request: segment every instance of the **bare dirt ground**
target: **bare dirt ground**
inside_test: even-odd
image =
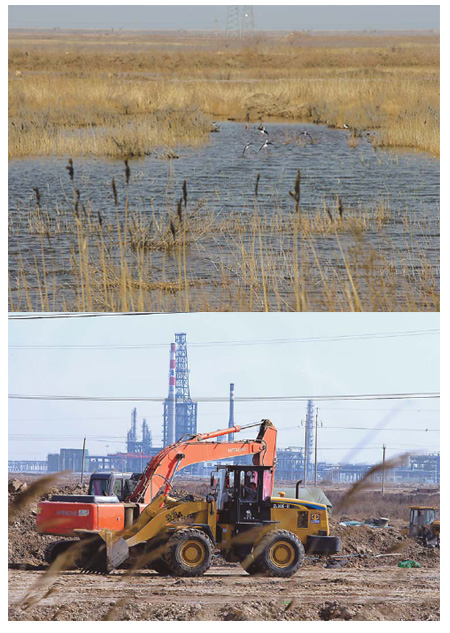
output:
[[[10,604],[9,619],[14,620],[331,620],[439,620],[439,572],[438,568],[402,569],[387,566],[344,568],[336,570],[307,566],[290,579],[251,578],[238,566],[215,566],[203,577],[194,579],[162,577],[151,571],[142,571],[131,577],[120,571],[108,576],[87,575],[76,572],[66,572],[59,576],[53,586],[53,592],[28,610],[23,602],[31,587],[42,578],[44,571],[10,571]]]
[[[427,496],[438,500],[437,491],[422,489],[409,488],[402,494],[394,490],[396,512],[389,528],[349,527],[338,525],[339,516],[332,519],[331,532],[342,537],[342,554],[351,555],[340,568],[324,568],[325,561],[308,558],[297,574],[291,579],[278,579],[249,576],[239,565],[226,563],[218,556],[205,576],[196,579],[163,577],[145,568],[131,575],[124,570],[118,570],[107,576],[85,574],[78,571],[67,571],[49,578],[43,555],[45,547],[54,537],[34,533],[35,502],[22,510],[9,525],[9,620],[284,620],[439,620],[439,550],[427,549],[401,536],[401,526],[407,522],[407,506],[420,498],[422,504]],[[81,492],[80,487],[72,482],[64,481],[52,491]],[[422,568],[400,569],[397,562],[405,559],[413,559],[421,564]],[[364,502],[373,508],[379,501],[377,492],[366,492]],[[349,518],[361,518],[361,511],[348,512]],[[386,507],[394,507],[394,500],[387,494]],[[10,492],[10,501],[19,493]]]

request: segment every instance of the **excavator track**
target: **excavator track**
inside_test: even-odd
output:
[[[45,561],[50,565],[55,562],[57,558],[65,553],[73,546],[79,542],[78,540],[69,540],[65,539],[52,542],[46,547],[44,555]],[[72,568],[76,568],[75,564]]]

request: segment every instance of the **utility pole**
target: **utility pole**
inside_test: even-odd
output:
[[[382,480],[382,496],[384,496],[385,482],[385,457],[386,447],[383,443],[383,457]]]
[[[305,436],[304,457],[304,486],[306,489],[307,483],[307,450],[308,432],[308,428],[307,419],[305,422]]]
[[[86,441],[86,437],[84,437],[83,442],[82,456],[81,473],[81,484],[83,483],[84,471],[85,450]]]
[[[318,407],[316,410],[316,414],[315,435],[315,462],[314,481],[314,486],[317,487],[317,467],[318,447]]]

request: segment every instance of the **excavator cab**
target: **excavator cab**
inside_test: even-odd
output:
[[[92,474],[89,483],[88,494],[97,497],[117,497],[119,501],[123,501],[134,489],[141,475],[138,473],[119,473],[109,472],[107,473],[96,473]]]

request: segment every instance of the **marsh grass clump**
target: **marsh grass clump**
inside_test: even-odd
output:
[[[113,210],[102,213],[83,201],[83,192],[77,181],[74,161],[68,163],[68,175],[74,191],[73,206],[48,210],[35,190],[25,225],[18,225],[10,218],[10,236],[16,245],[10,258],[10,310],[127,311],[216,311],[302,310],[353,311],[439,310],[439,283],[437,262],[430,259],[428,247],[439,229],[438,219],[420,218],[404,213],[401,224],[392,214],[386,201],[380,198],[372,208],[346,205],[338,195],[331,203],[300,213],[300,172],[296,178],[291,196],[297,204],[290,212],[276,207],[271,213],[263,212],[259,205],[259,173],[256,178],[253,207],[225,214],[209,211],[204,200],[192,200],[187,182],[183,181],[179,194],[163,211],[130,209],[131,166],[125,158],[123,190],[112,179],[111,186]],[[20,245],[26,233],[28,247],[22,252]],[[395,238],[390,233],[393,220],[396,227]],[[418,232],[422,235],[420,245],[415,241]]]
[[[9,128],[9,157],[20,157],[36,155],[45,156],[63,156],[68,154],[74,156],[108,156],[118,158],[130,158],[150,155],[165,146],[164,156],[168,158],[178,157],[173,149],[177,145],[198,146],[207,142],[209,131],[209,119],[196,108],[188,105],[177,109],[171,106],[161,110],[126,115],[115,112],[110,113],[103,111],[108,105],[90,104],[89,95],[85,95],[85,107],[78,115],[66,116],[66,110],[60,112],[51,105],[52,95],[42,96],[42,107],[47,100],[47,107],[51,121],[42,118],[31,109],[27,115],[25,108],[11,118]],[[79,90],[90,91],[90,85],[80,83]],[[20,128],[16,122],[25,118],[29,120]],[[103,98],[108,102],[109,96],[105,92]]]

